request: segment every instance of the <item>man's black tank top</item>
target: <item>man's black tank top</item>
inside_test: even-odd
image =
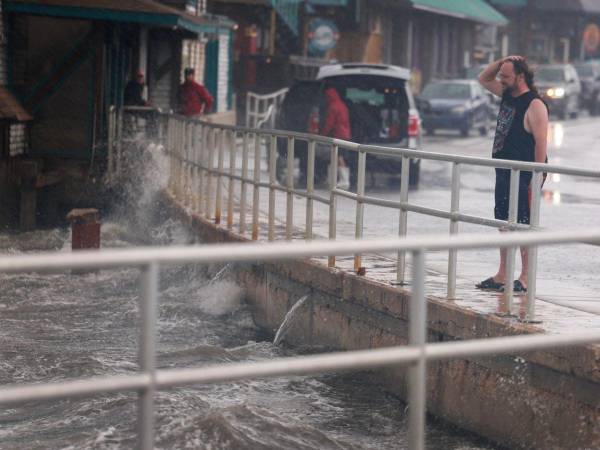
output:
[[[524,127],[524,120],[525,114],[531,102],[539,97],[534,91],[529,91],[517,97],[513,97],[508,93],[503,94],[498,117],[492,157],[498,159],[517,160],[531,162],[535,161],[535,140],[532,134],[526,131]]]

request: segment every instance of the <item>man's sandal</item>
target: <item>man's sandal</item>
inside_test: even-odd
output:
[[[524,286],[520,280],[514,280],[513,287],[513,293],[516,294],[523,294],[527,293],[527,287]],[[502,287],[501,292],[504,292],[504,287]]]
[[[476,284],[476,288],[484,290],[501,291],[503,290],[504,284],[500,282],[496,282],[493,278],[494,277],[490,277]]]

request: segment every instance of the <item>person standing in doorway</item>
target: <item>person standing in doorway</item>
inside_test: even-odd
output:
[[[479,77],[480,84],[485,88],[502,99],[498,116],[492,158],[500,159],[542,163],[547,161],[548,110],[538,93],[534,83],[534,75],[523,56],[510,56],[489,64]],[[494,214],[496,219],[508,220],[510,169],[497,169],[496,173]],[[518,204],[518,222],[527,225],[530,221],[530,201],[532,172],[520,172]],[[475,285],[481,289],[503,291],[506,280],[506,271],[507,249],[500,249],[500,263],[497,274]],[[514,293],[523,293],[527,291],[528,275],[528,253],[526,248],[520,248],[522,268],[519,278],[513,281]]]
[[[127,84],[124,91],[124,106],[147,106],[150,104],[144,99],[145,79],[143,71],[138,71],[133,79],[130,80]]]
[[[205,87],[195,81],[195,70],[192,68],[186,68],[184,72],[185,81],[180,85],[178,94],[179,112],[184,115],[190,117],[199,117],[211,110],[213,103],[213,98]]]

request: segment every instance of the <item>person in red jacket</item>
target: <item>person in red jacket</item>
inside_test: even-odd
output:
[[[185,81],[179,87],[178,97],[180,113],[189,117],[198,117],[210,110],[213,104],[213,98],[205,87],[196,82],[194,78],[195,72],[194,68],[186,68],[184,71]]]
[[[336,89],[332,87],[330,87],[325,90],[325,94],[327,103],[327,110],[324,125],[321,134],[325,136],[346,140],[350,140],[351,138],[349,112],[347,107],[340,97]]]
[[[330,87],[325,90],[325,95],[327,103],[327,110],[324,125],[320,134],[329,137],[351,141],[351,132],[348,108],[341,98],[339,94],[335,88]],[[343,188],[348,188],[350,183],[349,170],[344,157],[344,150],[341,150],[338,161],[339,171],[338,185]]]

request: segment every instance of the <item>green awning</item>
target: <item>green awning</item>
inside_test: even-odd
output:
[[[151,0],[9,0],[4,0],[4,12],[31,14],[56,17],[144,24],[157,27],[180,28],[196,33],[215,33],[227,31],[234,25],[228,18],[213,16],[196,16],[161,4]]]
[[[488,24],[502,26],[508,23],[507,18],[483,0],[412,0],[413,8],[435,13]]]
[[[309,0],[307,1],[310,5],[314,5],[321,6],[321,5],[328,6],[347,6],[347,0]]]
[[[527,0],[488,0],[489,3],[496,6],[505,7],[523,7],[527,6]]]

